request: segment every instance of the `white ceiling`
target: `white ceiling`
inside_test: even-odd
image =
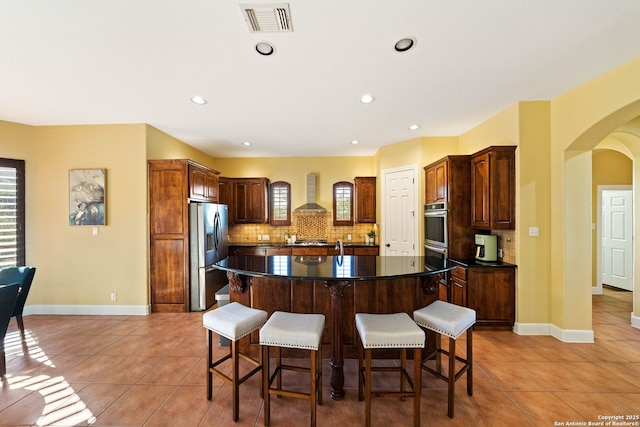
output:
[[[0,120],[36,125],[147,123],[215,157],[312,156],[372,155],[379,147],[421,136],[457,136],[518,101],[549,100],[640,55],[640,0],[290,0],[293,33],[250,33],[238,4],[268,2],[227,0],[0,0]],[[393,51],[394,42],[409,35],[417,40],[415,48],[403,54]],[[265,58],[254,51],[257,41],[268,41],[276,46],[276,54]],[[358,100],[363,93],[372,93],[376,101],[366,106]],[[199,107],[189,100],[194,94],[205,97],[209,103]],[[422,126],[416,131],[407,130],[413,122]]]

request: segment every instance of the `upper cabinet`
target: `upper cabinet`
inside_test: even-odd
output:
[[[472,155],[471,160],[471,226],[474,228],[491,230],[504,229],[515,229],[515,146],[492,146]]]
[[[425,204],[446,202],[448,197],[448,159],[445,158],[425,167],[425,174],[426,178],[425,187]]]
[[[239,224],[256,223],[267,223],[269,219],[268,208],[269,179],[265,178],[235,178],[230,181],[233,183],[233,188],[231,208],[233,223]]]
[[[355,177],[355,190],[356,212],[356,221],[360,223],[376,223],[376,177]]]
[[[219,200],[219,172],[215,171],[194,163],[189,163],[188,167],[189,173],[189,190],[190,188],[189,198],[193,200],[211,202],[217,203]]]

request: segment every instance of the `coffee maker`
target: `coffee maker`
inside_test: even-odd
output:
[[[475,259],[480,261],[484,261],[493,262],[497,261],[497,235],[492,235],[476,234],[475,236],[476,252]]]

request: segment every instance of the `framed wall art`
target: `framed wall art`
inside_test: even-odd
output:
[[[106,225],[106,169],[69,169],[69,225],[73,226],[90,225]]]

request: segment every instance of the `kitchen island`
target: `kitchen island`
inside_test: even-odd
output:
[[[344,357],[357,358],[355,313],[387,313],[404,312],[412,316],[414,310],[429,304],[438,298],[438,284],[447,270],[434,270],[425,266],[425,257],[385,257],[365,255],[324,256],[320,255],[299,256],[287,255],[270,256],[231,256],[217,263],[215,267],[226,271],[229,279],[230,301],[235,301],[251,307],[266,310],[270,315],[276,311],[324,314],[326,319],[322,342],[323,354],[330,357],[330,372],[331,398],[338,400],[344,398]],[[247,342],[242,343],[242,350],[257,355],[259,351],[259,331],[254,331]],[[428,347],[433,347],[434,340],[427,338]],[[296,350],[291,350],[286,355],[296,357]]]

